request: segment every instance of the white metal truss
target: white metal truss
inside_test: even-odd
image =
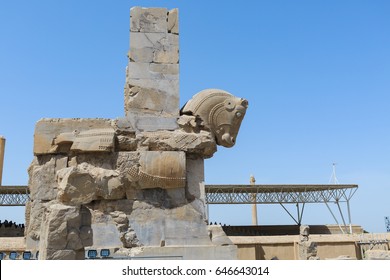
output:
[[[0,206],[24,206],[29,200],[29,192],[27,186],[0,186]]]
[[[206,185],[206,204],[280,204],[283,208],[299,226],[302,220],[305,204],[310,203],[324,203],[342,232],[352,232],[351,216],[350,209],[350,200],[357,190],[358,185],[345,185],[339,184],[317,185],[250,185]],[[329,203],[336,203],[344,228],[344,230],[330,207]],[[297,208],[297,218],[294,217],[283,204],[295,204]],[[348,218],[348,227],[340,203],[346,203]]]

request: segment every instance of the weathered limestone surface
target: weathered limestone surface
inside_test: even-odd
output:
[[[309,239],[309,226],[304,225],[300,227],[300,239],[298,243],[298,249],[299,259],[302,260],[318,260],[317,253],[317,243],[315,242],[311,242]]]
[[[148,151],[146,152],[140,152],[139,165],[130,167],[128,172],[129,180],[134,182],[137,181],[140,188],[142,189],[153,188],[157,188],[161,186],[165,186],[165,188],[181,188],[185,187],[186,181],[186,175],[185,152],[163,151]]]
[[[170,11],[166,9],[156,8],[144,8],[136,7],[131,9],[130,14],[130,50],[128,55],[129,61],[126,72],[125,95],[125,111],[127,116],[132,112],[140,112],[151,113],[157,116],[172,117],[179,117],[179,52],[178,9]]]
[[[78,205],[77,207],[58,204],[53,204],[45,211],[44,222],[41,231],[41,241],[39,246],[40,258],[45,259],[84,259],[84,247],[92,245],[92,231],[90,225],[90,212],[87,210],[82,211]]]
[[[131,9],[130,30],[131,36],[128,66],[126,70],[125,97],[125,116],[117,119],[41,119],[36,126],[34,136],[34,159],[29,168],[29,184],[31,199],[26,208],[26,247],[33,252],[40,251],[39,259],[83,259],[86,248],[111,248],[117,257],[155,255],[162,258],[177,254],[188,259],[237,258],[236,248],[218,227],[208,229],[204,182],[204,159],[212,157],[219,144],[229,148],[234,145],[240,125],[248,105],[247,101],[222,90],[208,90],[195,95],[180,112],[179,107],[179,49],[178,10],[136,7]]]
[[[245,115],[248,104],[247,100],[235,97],[225,91],[217,89],[208,89],[198,93],[189,101],[186,104],[181,111],[184,114],[198,116],[202,119],[204,127],[209,127],[212,133],[215,137],[218,145],[221,145],[227,147],[232,147],[235,143],[241,123]]]
[[[390,251],[382,250],[367,250],[365,253],[365,259],[370,260],[390,260]]]
[[[107,119],[49,119],[45,118],[37,122],[34,135],[34,155],[37,155],[53,153],[62,153],[68,151],[74,139],[76,134],[81,132],[85,133],[89,130],[94,129],[94,130],[101,129],[112,129],[111,120]],[[56,139],[58,137],[63,137],[65,133],[70,133],[69,141]]]

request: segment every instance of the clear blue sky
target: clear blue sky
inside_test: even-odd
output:
[[[368,231],[385,232],[384,216],[390,216],[390,6],[390,1],[301,1],[245,1],[124,1],[78,1],[74,0],[48,1],[0,1],[0,135],[7,137],[3,185],[26,185],[28,181],[27,169],[32,159],[34,125],[42,117],[116,118],[124,115],[123,104],[123,90],[129,43],[129,9],[133,6],[180,8],[180,96],[182,105],[199,91],[208,88],[220,88],[247,99],[250,105],[235,146],[231,149],[220,148],[213,158],[206,161],[206,184],[248,184],[250,174],[254,174],[258,184],[293,184],[328,183],[332,170],[332,163],[337,162],[337,173],[340,183],[356,183],[360,187],[351,202],[352,222],[361,225]],[[228,224],[251,224],[250,206],[212,206],[210,210],[210,220]],[[294,223],[280,206],[259,206],[260,224],[289,224]],[[335,223],[324,205],[307,205],[302,223],[311,224]],[[0,219],[11,219],[17,222],[24,222],[24,208],[1,208]]]

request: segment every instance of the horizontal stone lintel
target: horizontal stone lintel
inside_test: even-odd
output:
[[[52,153],[51,152],[53,145],[53,139],[62,133],[69,133],[75,130],[81,131],[95,129],[112,129],[113,123],[111,119],[95,118],[96,119],[80,118],[45,118],[40,120],[36,123],[34,135],[34,147],[33,151],[35,155]]]

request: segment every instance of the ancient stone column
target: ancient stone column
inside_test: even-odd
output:
[[[178,10],[174,9],[169,11],[165,8],[149,8],[133,7],[130,12],[130,50],[128,54],[129,61],[126,71],[126,80],[124,92],[125,102],[125,112],[127,119],[136,130],[141,131],[152,131],[164,129],[173,129],[177,128],[176,120],[179,116],[179,44],[178,21]]]
[[[2,175],[3,169],[4,157],[5,145],[5,141],[6,141],[4,137],[0,135],[0,187],[2,184]]]

